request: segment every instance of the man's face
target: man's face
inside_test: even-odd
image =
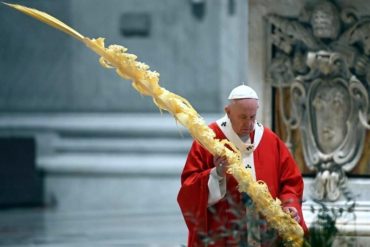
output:
[[[243,136],[248,135],[254,130],[254,123],[255,123],[258,106],[258,100],[254,99],[240,99],[231,101],[229,105],[224,108],[231,122],[233,129],[239,136]]]

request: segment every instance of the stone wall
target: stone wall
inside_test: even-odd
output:
[[[234,1],[204,0],[204,12],[200,11],[196,1],[148,0],[115,0],[45,1],[18,1],[18,2],[47,12],[62,20],[84,35],[92,38],[106,37],[106,44],[121,44],[138,56],[138,60],[146,63],[161,74],[161,85],[169,90],[186,97],[200,112],[221,112],[223,99],[232,86],[246,79],[247,22],[246,17],[247,2],[242,0]],[[119,78],[114,72],[101,68],[98,62],[98,57],[81,44],[62,33],[4,6],[0,6],[0,58],[0,112],[151,112],[157,110],[149,98],[141,96],[131,88],[130,83]],[[144,19],[148,21],[143,23],[147,33],[143,35],[129,36],[122,34],[122,28],[137,30],[136,23]],[[139,19],[128,18],[130,14]]]

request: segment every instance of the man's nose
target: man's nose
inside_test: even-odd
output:
[[[245,124],[247,125],[245,126],[251,127],[254,123],[254,121],[252,120],[246,120]]]

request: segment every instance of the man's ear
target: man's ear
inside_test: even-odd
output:
[[[228,105],[226,106],[225,106],[224,110],[228,117],[229,117],[230,110],[230,106]]]

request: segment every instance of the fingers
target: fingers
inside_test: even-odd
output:
[[[214,158],[214,166],[216,167],[218,175],[221,176],[225,176],[228,164],[226,157],[216,156]]]
[[[216,156],[214,158],[214,164],[216,167],[219,166],[227,166],[228,164],[227,158],[226,157]]]
[[[284,207],[283,209],[286,213],[290,214],[293,219],[295,219],[298,223],[300,222],[300,218],[297,210],[295,207]]]

